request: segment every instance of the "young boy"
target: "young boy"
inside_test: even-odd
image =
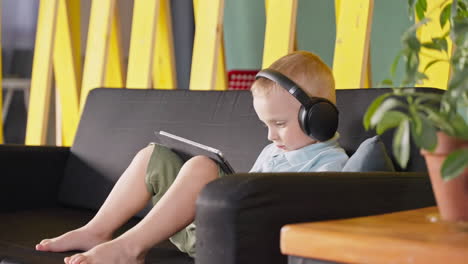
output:
[[[183,163],[178,156],[168,149],[158,145],[152,144],[138,152],[129,166],[117,182],[110,194],[94,218],[84,226],[55,238],[43,240],[36,246],[36,250],[56,252],[74,250],[87,251],[64,259],[66,264],[129,263],[144,263],[145,255],[152,246],[169,238],[180,250],[194,257],[195,251],[195,227],[192,222],[195,216],[195,201],[202,188],[208,183],[224,175],[216,163],[207,157],[197,156]],[[253,101],[254,108],[259,118],[268,129],[268,139],[273,143],[265,147],[250,172],[321,171],[340,171],[348,159],[343,149],[337,144],[338,134],[336,133],[329,139],[321,142],[305,133],[298,118],[302,104],[276,81],[264,76],[258,78],[252,87]],[[316,55],[303,51],[298,51],[283,57],[271,65],[269,69],[290,79],[306,93],[308,97],[321,97],[335,104],[334,80],[330,70]],[[113,232],[144,207],[151,198],[155,207],[135,226],[117,238],[112,239]]]

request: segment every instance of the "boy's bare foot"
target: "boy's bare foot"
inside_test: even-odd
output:
[[[116,239],[99,245],[84,253],[76,254],[70,257],[66,257],[63,261],[67,264],[106,264],[110,263],[117,264],[143,264],[145,255],[144,253],[134,251],[125,244],[123,240]]]
[[[39,244],[36,245],[36,250],[41,251],[61,252],[73,250],[88,250],[111,239],[111,235],[106,235],[98,234],[89,229],[85,227],[82,227],[75,230],[66,233],[62,235],[55,238],[42,240]]]

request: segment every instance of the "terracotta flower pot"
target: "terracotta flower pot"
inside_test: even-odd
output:
[[[425,158],[437,204],[442,219],[448,221],[468,221],[468,168],[464,170],[460,176],[448,181],[444,181],[441,176],[441,167],[446,157],[454,150],[462,148],[468,148],[468,141],[455,138],[449,136],[444,133],[440,132],[437,134],[438,140],[438,144],[436,149],[432,153],[424,150],[420,151]]]

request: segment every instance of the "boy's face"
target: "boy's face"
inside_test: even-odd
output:
[[[290,151],[295,150],[316,142],[316,141],[306,135],[299,126],[298,117],[298,112],[301,105],[294,97],[284,90],[274,90],[266,95],[254,95],[253,106],[259,118],[268,128],[268,140],[272,141],[277,147],[285,151]]]

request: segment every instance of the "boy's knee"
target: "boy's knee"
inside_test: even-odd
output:
[[[218,167],[215,161],[214,161],[210,158],[205,156],[199,155],[200,156],[195,156],[188,160],[184,165],[191,168],[201,168],[209,170],[218,170]]]
[[[211,165],[216,166],[216,163],[210,158],[206,156],[200,155],[190,158],[187,162],[188,162],[194,165],[200,164],[203,165]]]
[[[150,144],[144,148],[140,149],[135,156],[135,158],[149,158],[153,152],[154,148],[154,144]]]

